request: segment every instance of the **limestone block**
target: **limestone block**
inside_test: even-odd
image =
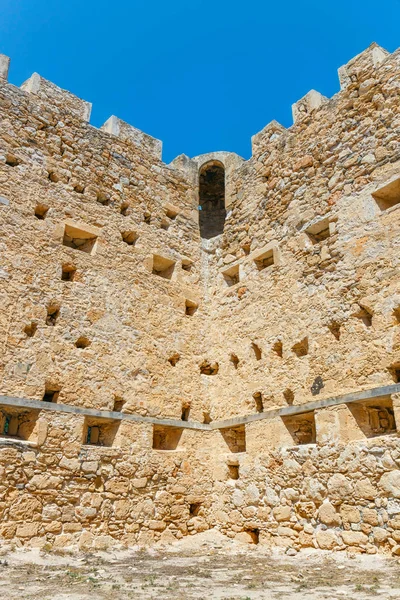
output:
[[[234,539],[238,542],[245,544],[254,544],[254,538],[252,537],[250,532],[246,531],[241,531],[236,534]]]
[[[319,548],[326,550],[332,550],[340,544],[339,540],[336,533],[334,531],[326,530],[325,531],[319,530],[316,534],[316,540]]]
[[[16,531],[16,536],[22,538],[31,538],[38,535],[40,524],[38,523],[24,523],[19,525],[18,524]]]
[[[383,543],[387,540],[388,536],[388,534],[387,530],[381,527],[374,527],[372,531],[374,539],[375,542],[379,543]]]
[[[79,539],[79,549],[83,551],[85,551],[90,550],[93,546],[94,542],[94,538],[93,534],[87,531],[83,531]]]
[[[132,480],[132,486],[137,489],[141,489],[146,487],[147,483],[147,478],[145,477],[141,477],[143,478],[136,478]]]
[[[290,518],[292,510],[290,506],[286,506],[282,505],[274,508],[272,512],[274,517],[278,522],[281,521],[288,521]]]
[[[98,467],[98,461],[85,461],[81,463],[81,468],[84,473],[94,473],[97,471]]]
[[[28,495],[24,495],[11,505],[9,513],[10,518],[17,521],[22,520],[32,520],[37,514],[42,512],[42,505],[38,498]]]
[[[366,478],[363,478],[355,482],[354,487],[354,492],[356,497],[364,498],[367,499],[374,500],[377,495],[377,491],[375,487],[371,484],[370,480]]]
[[[342,518],[344,523],[359,523],[361,519],[361,517],[360,510],[355,506],[354,506],[343,504],[340,508],[340,514]]]
[[[365,545],[368,541],[368,536],[361,532],[355,531],[342,531],[341,533],[343,540],[346,545],[352,546]]]
[[[389,495],[393,496],[396,498],[400,498],[400,471],[396,470],[397,471],[391,471],[383,474],[380,480],[379,484],[382,489]]]
[[[318,508],[318,517],[321,522],[329,526],[336,526],[340,525],[341,521],[340,515],[336,511],[335,507],[329,502],[325,502]]]
[[[331,498],[341,502],[349,498],[352,494],[352,486],[349,480],[343,475],[339,473],[335,473],[328,481],[328,491]]]

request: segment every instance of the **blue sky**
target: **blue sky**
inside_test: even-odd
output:
[[[190,156],[216,150],[234,151],[248,159],[251,151],[250,138],[274,118],[286,126],[291,126],[291,104],[313,88],[330,97],[339,90],[337,68],[375,41],[392,52],[400,45],[399,27],[400,0],[345,0],[331,2],[311,0],[281,2],[228,0],[209,2],[193,0],[167,2],[159,0],[119,0],[113,3],[89,0],[0,0],[0,52],[11,56],[10,81],[18,86],[35,71],[60,86],[93,103],[91,123],[99,127],[112,113],[164,142],[163,158],[167,163],[182,152]]]

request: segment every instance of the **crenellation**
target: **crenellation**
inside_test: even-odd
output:
[[[162,155],[162,142],[132,126],[118,118],[112,115],[101,127],[100,129],[106,132],[116,136],[125,141],[129,141],[143,148],[146,153],[153,155],[161,161]]]
[[[2,79],[6,81],[8,80],[8,75],[10,62],[10,58],[6,55],[0,54],[0,80]]]
[[[365,71],[369,71],[376,68],[390,56],[390,53],[376,43],[372,43],[367,49],[353,58],[345,65],[339,68],[338,71],[341,89],[345,89],[352,84],[357,84]]]
[[[21,85],[21,90],[30,94],[34,94],[63,113],[69,113],[83,121],[89,122],[92,105],[69,92],[60,88],[51,82],[42,77],[37,73],[35,73]]]
[[[319,108],[330,100],[318,92],[314,90],[310,90],[305,96],[292,105],[292,112],[294,125],[295,124],[310,116],[312,112]]]

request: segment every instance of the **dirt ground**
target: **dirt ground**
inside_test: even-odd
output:
[[[91,600],[166,599],[170,600],[188,599],[251,600],[255,599],[288,600],[309,600],[370,599],[377,597],[383,600],[400,599],[400,567],[399,560],[376,555],[364,555],[351,558],[344,553],[329,553],[304,550],[293,557],[277,551],[272,552],[258,546],[244,546],[218,535],[208,533],[186,539],[167,547],[101,552],[90,554],[16,550],[12,552],[3,547],[0,565],[0,595],[1,599],[54,600]]]

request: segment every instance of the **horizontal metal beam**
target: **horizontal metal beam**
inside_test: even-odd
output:
[[[112,411],[107,411],[24,398],[0,395],[0,406],[7,406],[38,411],[44,410],[62,413],[66,413],[107,420],[136,422],[201,431],[210,431],[235,427],[262,420],[270,420],[274,418],[301,414],[341,404],[347,404],[390,396],[395,393],[400,393],[400,384],[393,384],[324,399],[297,405],[287,406],[262,412],[234,418],[215,421],[210,424],[205,424],[193,421],[183,421],[175,419],[149,417]]]

